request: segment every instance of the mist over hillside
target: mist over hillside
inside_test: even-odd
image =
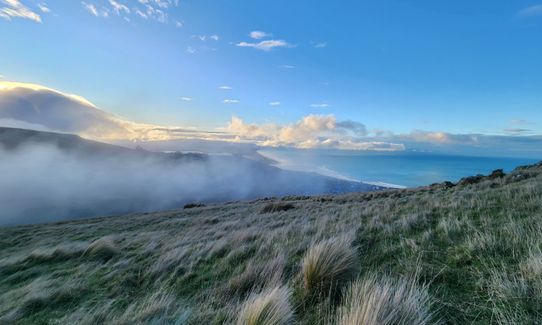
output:
[[[315,194],[370,190],[379,187],[337,180],[319,175],[284,171],[270,165],[263,160],[256,160],[237,155],[215,155],[149,152],[141,149],[136,150],[85,140],[77,136],[17,129],[0,128],[0,188],[1,198],[0,225],[25,224],[77,218],[160,210],[182,207],[184,203],[195,202],[210,203],[294,194]]]

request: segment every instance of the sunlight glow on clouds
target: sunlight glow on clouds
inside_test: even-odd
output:
[[[277,147],[282,146],[309,149],[310,148],[330,148],[352,150],[396,151],[405,149],[404,145],[397,143],[391,143],[380,141],[372,141],[362,139],[367,135],[367,131],[364,125],[360,123],[352,121],[337,121],[333,115],[309,115],[304,117],[299,121],[293,124],[286,125],[270,124],[259,125],[246,123],[241,119],[237,117],[232,117],[228,127],[228,131],[236,135],[236,141],[251,141],[263,146],[268,146]]]
[[[0,5],[5,5],[0,8],[0,17],[9,20],[13,18],[17,18],[28,19],[40,23],[42,22],[41,16],[35,12],[30,9],[19,0],[0,0]]]
[[[404,134],[397,134],[384,130],[369,130],[361,123],[349,120],[339,120],[333,115],[321,115],[313,114],[301,117],[297,122],[288,124],[270,123],[259,124],[247,123],[243,119],[234,116],[225,127],[212,130],[204,130],[192,127],[167,127],[150,124],[136,123],[99,109],[88,100],[80,96],[63,92],[39,85],[5,81],[0,81],[0,126],[16,127],[77,134],[84,137],[101,141],[141,141],[202,140],[254,144],[260,146],[300,148],[304,149],[319,148],[376,151],[400,151],[408,149],[416,149],[430,151],[454,150],[458,153],[471,153],[478,154],[482,150],[495,154],[507,149],[511,154],[521,150],[533,155],[541,153],[542,136],[528,136],[530,131],[521,127],[504,129],[502,135],[462,134],[452,134],[444,132],[431,132],[419,130]],[[225,99],[224,104],[234,104],[239,103],[237,99]],[[277,101],[268,103],[272,106],[277,106],[281,103]],[[180,97],[184,101],[191,101],[192,97]],[[525,124],[524,120],[517,120],[518,124]]]

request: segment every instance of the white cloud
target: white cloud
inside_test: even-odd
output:
[[[109,16],[109,12],[105,9],[98,9],[94,4],[90,3],[82,2],[83,7],[91,14],[96,17],[107,17]]]
[[[295,47],[294,45],[290,44],[283,40],[265,40],[267,41],[262,41],[257,43],[241,42],[236,45],[239,47],[248,47],[264,51],[270,51],[275,48],[288,48]]]
[[[253,31],[249,33],[249,35],[251,38],[259,40],[264,38],[271,37],[272,35],[272,34],[261,31]]]
[[[188,46],[186,52],[187,50],[187,53],[191,54],[195,54],[197,52],[196,49],[190,46]]]
[[[313,46],[316,48],[323,48],[327,47],[328,43],[326,42],[321,42],[317,43]]]
[[[542,15],[542,4],[538,4],[540,5],[534,5],[523,9],[518,12],[518,15],[521,16],[531,16]]]
[[[0,17],[9,20],[13,18],[19,18],[31,20],[41,24],[41,16],[30,9],[19,0],[0,0],[0,4],[2,4],[5,6],[0,7]]]
[[[82,2],[85,9],[93,15],[97,17],[108,17],[111,13],[127,21],[132,21],[128,16],[132,14],[136,15],[139,18],[146,20],[151,20],[166,24],[170,22],[169,16],[168,12],[173,8],[179,6],[179,0],[134,0],[130,1],[124,0],[105,0],[101,3],[106,3],[102,6],[97,6],[95,0],[92,2]],[[175,20],[171,20],[172,24],[177,27],[182,27],[182,22]]]
[[[293,69],[296,67],[292,65],[280,65],[279,68],[284,69]]]
[[[232,88],[232,87],[224,85],[223,86],[219,86],[218,89],[223,90],[231,90]]]
[[[312,108],[326,108],[330,107],[330,105],[326,103],[314,103],[309,106]]]
[[[126,6],[125,5],[114,0],[109,0],[110,5],[112,6],[113,10],[117,15],[121,15],[123,13],[128,14],[130,13],[130,9]]]
[[[365,126],[361,123],[350,121],[337,121],[333,115],[309,115],[304,117],[299,121],[295,123],[286,125],[270,124],[257,125],[255,124],[248,124],[238,117],[232,117],[227,130],[237,136],[237,141],[247,141],[254,142],[262,146],[281,146],[301,148],[330,148],[354,150],[371,150],[388,151],[405,150],[404,146],[399,143],[392,143],[381,141],[373,141],[365,139],[367,132]]]
[[[239,100],[235,99],[227,99],[223,100],[223,103],[226,104],[235,104],[239,103]]]
[[[51,11],[49,7],[48,7],[46,3],[40,3],[39,2],[38,7],[43,13],[50,13]]]
[[[194,99],[191,97],[181,97],[181,100],[184,101],[191,101]]]
[[[219,36],[215,34],[213,35],[192,35],[192,38],[194,38],[198,39],[203,42],[207,41],[208,40],[212,40],[217,41],[219,40]]]
[[[279,101],[274,101],[272,102],[271,103],[270,101],[269,106],[280,106],[281,104],[281,102]]]

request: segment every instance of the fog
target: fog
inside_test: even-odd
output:
[[[0,226],[39,223],[80,218],[179,208],[189,202],[217,202],[287,194],[312,194],[325,192],[326,179],[313,175],[283,171],[259,161],[255,161],[237,156],[203,156],[197,159],[175,159],[158,154],[139,154],[136,150],[119,154],[108,154],[72,152],[61,149],[51,144],[29,144],[8,150],[0,148]]]

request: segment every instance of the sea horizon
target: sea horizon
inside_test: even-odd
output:
[[[264,148],[257,151],[262,156],[273,161],[273,166],[286,170],[308,172],[339,179],[392,188],[411,188],[449,181],[456,182],[465,177],[480,174],[488,174],[495,170],[501,169],[508,173],[519,166],[537,163],[540,159],[529,157],[487,157],[431,152],[404,151],[398,152],[378,152],[331,150],[309,150],[285,148]]]

